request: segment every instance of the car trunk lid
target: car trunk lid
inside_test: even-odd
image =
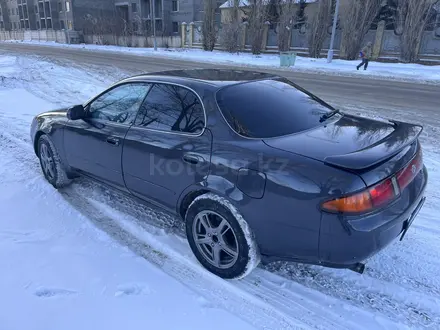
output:
[[[422,130],[421,126],[398,122],[390,122],[352,116],[344,114],[337,120],[302,133],[264,140],[266,144],[272,147],[318,160],[328,165],[355,173],[362,177],[367,187],[397,172],[410,162],[417,151],[417,145],[416,141]]]

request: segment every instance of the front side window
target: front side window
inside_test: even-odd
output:
[[[269,138],[298,133],[320,125],[320,119],[323,114],[333,110],[331,107],[315,97],[304,92],[286,79],[276,79],[274,80],[266,80],[256,81],[234,85],[226,87],[218,91],[216,95],[217,103],[220,110],[231,127],[239,134],[246,137],[257,138]]]
[[[133,124],[140,106],[148,92],[151,85],[146,83],[129,83],[114,88],[99,97],[92,102],[88,108],[88,118],[99,119],[119,123],[131,125]]]
[[[155,84],[150,91],[141,107],[139,114],[135,124],[137,126],[153,129],[171,132],[179,132],[193,134],[200,134],[203,129],[205,124],[204,111],[199,99],[192,91],[183,87],[167,84]]]

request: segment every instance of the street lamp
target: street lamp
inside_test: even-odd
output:
[[[334,41],[336,32],[337,20],[338,22],[339,8],[340,0],[337,0],[336,3],[335,14],[334,14],[332,30],[330,45],[328,52],[327,61],[329,63],[331,63],[333,58],[334,52],[333,48],[334,46]]]

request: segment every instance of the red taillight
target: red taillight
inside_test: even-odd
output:
[[[388,179],[380,183],[359,193],[345,197],[329,201],[322,204],[323,209],[331,212],[354,213],[364,213],[372,210],[392,201],[396,196],[392,180]]]
[[[369,189],[369,191],[372,201],[373,206],[375,207],[379,207],[389,202],[395,198],[396,197],[396,193],[394,189],[392,179],[388,179],[384,181]]]
[[[421,148],[416,157],[394,176],[383,181],[358,193],[348,196],[324,202],[322,205],[323,210],[332,212],[349,213],[365,213],[374,210],[391,202],[399,196],[401,191],[405,189],[414,179],[423,167],[423,160]]]
[[[396,174],[397,181],[401,190],[405,189],[413,180],[418,174],[423,167],[423,157],[421,149],[420,150],[416,157],[404,168]]]

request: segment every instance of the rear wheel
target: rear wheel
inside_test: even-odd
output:
[[[61,162],[59,155],[55,147],[50,139],[47,135],[43,135],[39,138],[38,145],[38,153],[41,167],[46,180],[56,188],[61,188],[71,183],[71,181],[68,177],[63,165]]]
[[[259,264],[260,258],[256,242],[254,237],[247,223],[233,205],[225,199],[211,193],[198,196],[189,207],[186,214],[186,233],[191,248],[198,261],[208,270],[218,276],[227,279],[236,279],[245,277]]]

